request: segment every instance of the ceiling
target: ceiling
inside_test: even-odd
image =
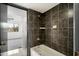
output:
[[[17,5],[30,9],[43,13],[47,11],[52,8],[58,4],[60,3],[14,3]]]

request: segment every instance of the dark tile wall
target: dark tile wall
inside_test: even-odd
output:
[[[77,50],[75,53],[75,56],[79,56],[79,52]]]
[[[70,53],[67,55],[72,55],[73,53],[73,17],[69,17],[69,21],[68,22],[69,26],[68,30],[69,29],[68,31],[69,37],[68,41],[69,45],[67,46],[67,50],[69,51],[66,51]],[[73,4],[69,4],[69,9],[72,10],[73,10]]]
[[[66,55],[73,55],[73,19],[72,15],[71,18],[68,14],[70,10],[73,10],[73,4],[71,3],[67,4],[69,3],[62,3],[58,5],[48,11],[43,14],[44,15],[44,19],[43,17],[44,21],[41,21],[45,23],[45,25],[46,29],[42,32],[46,32],[45,33],[44,36],[45,34],[45,38],[44,42],[45,40],[44,44],[62,53]],[[53,26],[55,26],[56,24],[57,28],[53,28]]]
[[[41,44],[45,44],[45,40],[46,38],[45,33],[45,29],[40,29],[39,32],[39,38],[41,39],[40,42]],[[45,27],[45,18],[44,20],[45,16],[46,15],[42,14],[40,16],[39,26],[41,27]]]
[[[39,19],[41,13],[31,10],[28,10],[28,26],[27,24],[28,28],[28,40],[31,40],[29,41],[31,45],[29,46],[33,47],[36,46],[40,44],[40,39],[39,41],[37,40],[39,37],[39,27],[40,29],[39,25],[39,21],[40,17]]]

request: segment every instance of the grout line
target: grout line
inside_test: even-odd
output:
[[[75,56],[75,2],[73,5],[73,56]]]
[[[67,47],[68,49],[67,50],[68,55],[69,54],[68,50],[69,51],[69,17],[67,15],[68,21],[68,37],[67,44],[68,42]],[[68,10],[67,10],[69,13],[69,2],[68,5]]]

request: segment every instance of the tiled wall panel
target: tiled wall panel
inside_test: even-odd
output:
[[[66,55],[73,55],[73,18],[71,17],[69,17],[68,12],[71,10],[73,10],[73,4],[68,3],[70,4],[66,3],[62,3],[58,5],[51,9],[45,13],[44,12],[45,18],[43,19],[45,19],[44,23],[45,21],[45,28],[46,26],[45,33],[46,37],[45,41],[45,45],[46,45],[62,53]],[[55,26],[58,28],[53,28]]]
[[[39,38],[39,17],[40,13],[32,10],[28,10],[28,18],[29,16],[28,22],[28,26],[27,24],[28,28],[28,32],[29,30],[28,35],[28,39],[30,40],[30,44],[32,44],[29,46],[33,47],[36,46],[40,44],[40,40],[36,40]]]

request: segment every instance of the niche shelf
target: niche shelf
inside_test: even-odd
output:
[[[47,29],[44,27],[40,27],[40,29]]]

